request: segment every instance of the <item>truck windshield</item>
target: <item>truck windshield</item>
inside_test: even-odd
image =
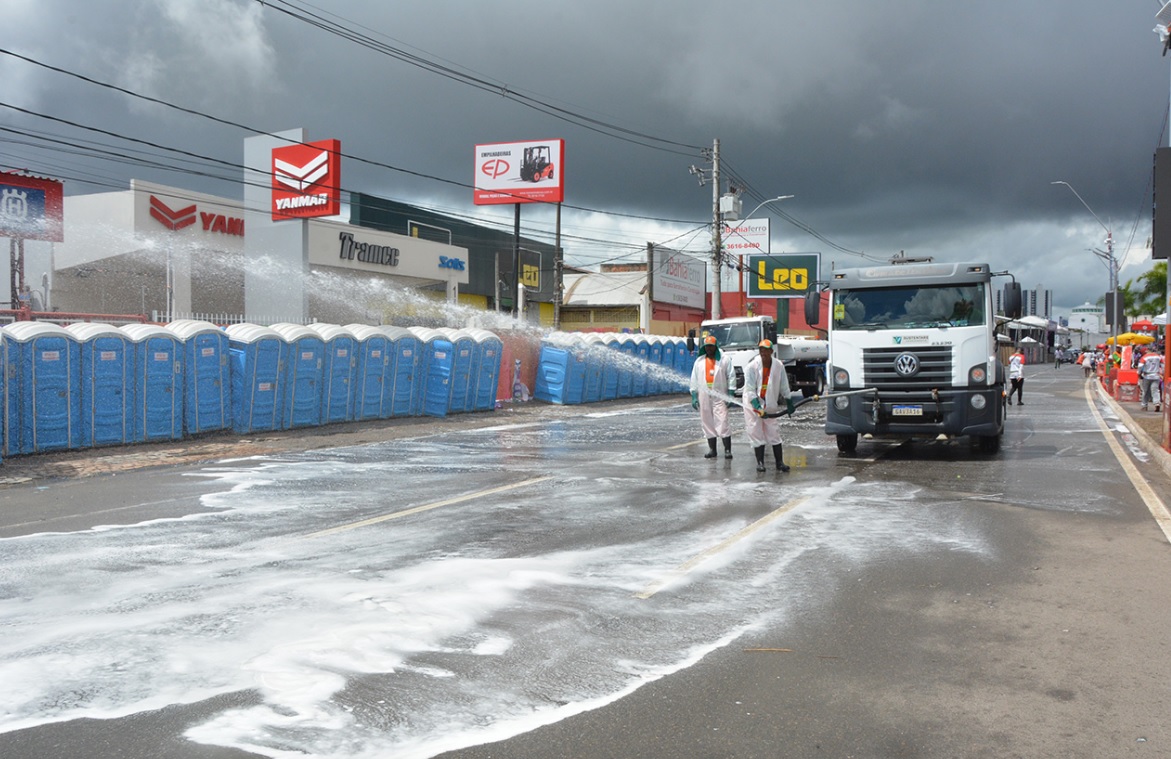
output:
[[[716,337],[719,347],[723,350],[748,348],[755,349],[763,337],[760,322],[747,322],[745,323],[719,324],[708,325],[703,328],[705,332]]]
[[[912,286],[866,289],[846,289],[833,291],[833,329],[848,330],[899,329],[982,325],[986,323],[985,292],[984,282],[954,286]]]

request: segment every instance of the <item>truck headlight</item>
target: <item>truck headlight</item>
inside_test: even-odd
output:
[[[832,376],[834,387],[849,387],[849,373],[844,369],[835,367]]]
[[[848,396],[839,396],[834,398],[834,405],[836,409],[840,411],[844,411],[848,408],[850,400]]]
[[[970,368],[968,375],[969,385],[983,385],[987,384],[987,364],[979,364]]]
[[[978,410],[983,410],[987,404],[987,398],[982,394],[975,394],[970,397],[970,403],[973,409]]]

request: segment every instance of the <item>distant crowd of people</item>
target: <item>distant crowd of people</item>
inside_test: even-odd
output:
[[[1096,374],[1103,363],[1107,364],[1107,370],[1125,368],[1138,372],[1141,388],[1141,408],[1148,411],[1153,403],[1155,412],[1161,409],[1165,363],[1163,345],[1150,345],[1148,346],[1130,346],[1126,349],[1120,350],[1117,346],[1107,350],[1094,349],[1081,351],[1071,362],[1081,364],[1087,378]],[[1055,367],[1059,367],[1063,362],[1063,358],[1055,358]],[[1055,354],[1061,353],[1063,349],[1058,349]]]

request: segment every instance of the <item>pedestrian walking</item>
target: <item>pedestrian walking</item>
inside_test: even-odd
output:
[[[1139,368],[1141,385],[1142,385],[1141,408],[1146,412],[1150,403],[1154,400],[1156,412],[1160,410],[1162,399],[1162,386],[1164,375],[1164,357],[1160,354],[1151,351],[1144,356]],[[1157,391],[1158,399],[1154,398]]]
[[[693,364],[690,381],[692,407],[699,411],[702,430],[710,448],[703,458],[714,459],[717,455],[717,438],[722,438],[725,459],[732,459],[730,429],[727,403],[724,399],[732,390],[734,375],[730,357],[721,353],[715,335],[709,335],[704,338],[702,351]]]
[[[1018,405],[1023,405],[1023,399],[1022,399],[1024,375],[1025,357],[1019,346],[1010,357],[1009,362],[1009,376],[1011,384],[1010,390],[1008,396],[1008,405],[1013,405],[1012,396],[1016,394]]]
[[[790,472],[790,467],[784,463],[778,418],[767,416],[778,414],[783,407],[791,415],[796,405],[790,397],[791,390],[782,361],[775,357],[773,343],[768,339],[758,342],[758,354],[749,362],[744,371],[743,403],[746,433],[755,455],[757,473],[766,471],[764,459],[766,445],[771,445],[777,471]]]

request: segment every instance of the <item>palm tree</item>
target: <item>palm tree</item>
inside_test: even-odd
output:
[[[1123,293],[1126,314],[1132,317],[1143,315],[1157,315],[1165,310],[1164,303],[1167,291],[1167,261],[1159,261],[1148,271],[1140,275],[1134,280],[1128,281],[1126,285],[1120,288]]]

